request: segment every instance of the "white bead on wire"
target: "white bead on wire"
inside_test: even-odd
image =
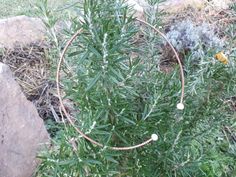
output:
[[[182,110],[184,109],[184,104],[182,103],[178,103],[177,105],[177,109]]]
[[[158,139],[158,135],[157,134],[153,134],[152,133],[151,138],[153,141],[157,141]]]

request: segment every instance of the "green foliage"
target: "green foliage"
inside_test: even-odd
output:
[[[0,0],[0,10],[1,8],[0,17],[6,18],[7,17],[19,15],[27,15],[34,16],[36,15],[31,13],[34,11],[34,10],[31,5],[35,3],[40,3],[44,1],[45,0]],[[67,4],[78,1],[79,0],[49,0],[48,2],[50,7],[59,8],[63,5],[64,6]]]
[[[236,129],[235,123],[236,117],[230,105],[225,103],[226,99],[235,95],[236,87],[235,53],[230,59],[229,65],[224,65],[213,58],[211,54],[206,55],[196,66],[186,62],[186,82],[185,105],[186,109],[182,112],[175,109],[179,99],[181,87],[179,77],[178,68],[168,74],[160,72],[157,66],[159,57],[156,45],[158,45],[160,38],[151,30],[142,26],[143,36],[140,46],[135,43],[140,28],[130,13],[131,9],[119,0],[84,0],[83,9],[76,8],[80,15],[83,13],[84,23],[77,18],[73,18],[71,28],[67,33],[68,37],[80,27],[84,30],[72,45],[66,58],[68,65],[71,66],[70,75],[62,80],[68,98],[73,100],[78,107],[80,112],[76,118],[76,123],[86,134],[107,146],[131,146],[151,137],[152,132],[158,134],[159,140],[144,147],[130,151],[119,152],[95,146],[83,139],[73,128],[68,125],[56,132],[51,149],[47,152],[42,153],[40,157],[42,161],[36,176],[73,176],[135,176],[146,177],[169,176],[235,176],[236,145],[231,133]],[[148,12],[146,20],[158,26],[161,20],[156,20],[158,14]],[[224,127],[228,127],[231,132],[225,130]],[[130,54],[139,54],[135,57]]]

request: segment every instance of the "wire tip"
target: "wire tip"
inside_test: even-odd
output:
[[[184,109],[184,104],[182,103],[178,103],[177,105],[177,109],[182,110]]]
[[[153,141],[157,141],[158,139],[158,135],[157,134],[153,134],[152,133],[151,138]]]

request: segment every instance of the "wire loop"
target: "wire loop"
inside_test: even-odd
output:
[[[66,45],[63,50],[59,60],[58,62],[56,76],[56,82],[57,92],[61,108],[65,115],[67,119],[74,129],[84,138],[93,144],[103,148],[105,147],[112,150],[120,150],[118,151],[125,150],[130,150],[138,148],[146,145],[153,141],[157,141],[158,140],[158,136],[156,134],[152,134],[150,138],[142,143],[133,146],[123,147],[114,147],[106,146],[94,140],[81,131],[75,124],[72,120],[70,115],[67,111],[63,103],[63,101],[60,88],[60,74],[61,68],[64,58],[65,55],[69,47],[76,38],[83,30],[79,29],[70,39],[66,44]],[[184,94],[184,82],[185,84],[184,77],[184,73],[182,64],[177,52],[165,35],[152,25],[147,22],[140,19],[136,19],[136,20],[145,25],[150,27],[151,28],[165,39],[169,46],[170,46],[176,57],[180,68],[181,80],[181,88],[182,86],[181,92],[180,103],[183,104]]]

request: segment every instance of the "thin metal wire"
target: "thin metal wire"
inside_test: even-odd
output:
[[[120,150],[118,151],[126,150],[130,150],[138,148],[146,145],[153,141],[155,141],[159,138],[158,137],[155,133],[156,138],[154,138],[152,137],[142,143],[133,146],[123,147],[114,147],[106,146],[94,140],[82,132],[75,124],[72,120],[71,116],[67,111],[64,105],[61,93],[60,86],[60,74],[62,63],[64,59],[65,54],[69,47],[75,39],[83,30],[81,29],[79,29],[70,39],[66,44],[66,45],[63,50],[59,60],[58,62],[56,76],[56,83],[58,96],[61,108],[65,115],[67,119],[74,129],[84,138],[93,144],[98,146],[102,148],[107,148],[113,150]],[[184,93],[184,74],[182,65],[179,57],[176,51],[172,45],[166,37],[166,36],[153,26],[150,24],[140,19],[138,19],[136,20],[150,27],[155,31],[161,35],[167,42],[170,46],[174,53],[178,61],[180,68],[181,74],[182,88],[182,92],[181,96],[180,103],[183,103]]]
[[[184,95],[185,80],[183,66],[180,59],[178,54],[173,46],[166,36],[160,31],[152,25],[147,22],[140,19],[135,19],[138,21],[150,27],[155,31],[161,35],[166,41],[171,48],[174,53],[176,57],[180,68],[181,80],[181,92],[180,103],[182,103],[183,105]]]

